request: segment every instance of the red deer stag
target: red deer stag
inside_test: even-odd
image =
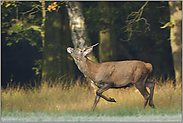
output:
[[[83,73],[85,77],[87,77],[93,81],[95,85],[99,88],[96,92],[96,95],[92,110],[94,110],[96,106],[99,101],[100,97],[110,102],[117,102],[113,98],[102,95],[103,92],[111,88],[124,88],[133,85],[138,89],[143,96],[144,97],[144,101],[143,108],[145,108],[147,104],[147,103],[149,99],[149,106],[155,109],[155,105],[153,103],[153,96],[155,83],[153,82],[147,81],[147,79],[149,75],[152,71],[152,66],[151,64],[136,60],[126,61],[110,62],[96,63],[90,60],[86,57],[93,49],[94,46],[98,45],[98,43],[94,45],[86,48],[73,48],[69,47],[67,48],[67,52],[72,56],[79,70]],[[147,86],[150,90],[150,95],[146,88]]]

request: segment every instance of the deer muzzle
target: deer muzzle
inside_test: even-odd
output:
[[[68,47],[67,50],[68,53],[72,53],[74,49],[70,47]]]

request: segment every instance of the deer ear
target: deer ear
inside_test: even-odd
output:
[[[85,56],[90,53],[93,49],[93,47],[89,47],[91,48],[87,48],[84,52],[83,55],[84,53],[84,57]]]

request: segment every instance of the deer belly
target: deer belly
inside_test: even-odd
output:
[[[134,84],[132,82],[131,80],[128,80],[126,81],[115,82],[114,85],[115,88],[124,88],[129,87]]]
[[[98,88],[102,88],[100,87],[104,86],[105,82],[94,82],[94,83]]]

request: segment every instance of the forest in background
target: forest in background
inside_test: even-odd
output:
[[[66,47],[70,46],[74,47],[71,37],[71,32],[69,24],[69,19],[66,4],[68,2],[17,2],[15,1],[9,2],[1,1],[1,35],[2,61],[1,65],[2,73],[2,80],[1,85],[5,87],[10,82],[18,84],[20,81],[20,85],[27,84],[34,86],[35,81],[40,83],[42,79],[53,80],[66,78],[67,79],[76,79],[81,76],[83,77],[82,73],[77,68],[73,60],[66,51]],[[136,59],[151,63],[154,69],[151,75],[153,77],[162,77],[166,79],[168,77],[175,78],[175,74],[170,39],[170,25],[165,28],[161,28],[170,21],[170,10],[168,2],[125,2],[121,1],[119,2],[80,2],[85,23],[86,30],[90,44],[94,44],[99,42],[99,46],[94,48],[93,52],[98,62],[126,60],[132,60]],[[131,24],[129,22],[136,17],[144,18]]]

